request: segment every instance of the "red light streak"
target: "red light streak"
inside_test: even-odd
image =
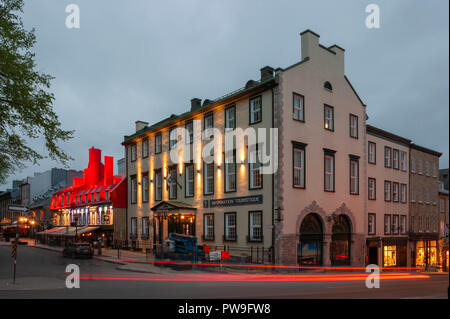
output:
[[[366,267],[336,267],[314,266],[291,266],[269,265],[258,265],[236,264],[227,264],[205,263],[183,262],[170,262],[164,261],[142,260],[135,260],[113,259],[94,257],[95,260],[112,261],[126,262],[135,263],[149,263],[156,264],[179,265],[195,265],[199,266],[234,267],[257,268],[266,268],[289,269],[307,269],[338,270],[366,270]],[[413,267],[379,267],[380,270],[422,270],[425,268]]]
[[[80,276],[80,280],[101,280],[146,281],[175,281],[184,282],[189,281],[202,282],[206,281],[225,282],[233,281],[256,282],[298,282],[305,281],[310,282],[333,281],[365,281],[368,274],[313,275],[260,275],[238,274],[171,274],[169,275],[153,274],[138,276],[126,276],[94,274],[85,274]],[[430,276],[421,274],[399,273],[395,273],[391,274],[380,274],[380,280],[393,280],[416,279],[425,279],[430,278]]]

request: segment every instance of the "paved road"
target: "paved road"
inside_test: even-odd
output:
[[[10,256],[10,246],[0,246],[0,299],[7,298],[184,298],[295,298],[447,298],[448,276],[435,274],[426,279],[414,279],[382,280],[380,289],[366,289],[364,280],[322,281],[305,281],[296,279],[296,281],[278,281],[273,278],[268,282],[267,277],[256,275],[245,275],[192,272],[173,272],[150,274],[119,270],[117,264],[96,260],[86,260],[63,258],[59,253],[33,247],[18,247],[17,285],[11,285],[12,270],[12,260]],[[65,268],[68,263],[79,264],[82,278],[79,289],[66,289],[65,284]]]

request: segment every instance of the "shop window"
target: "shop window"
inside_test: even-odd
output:
[[[398,265],[397,264],[397,246],[391,245],[393,246],[384,246],[384,267],[389,267]]]

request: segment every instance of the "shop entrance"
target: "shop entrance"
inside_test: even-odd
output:
[[[351,225],[350,221],[347,216],[340,214],[336,219],[334,224],[332,228],[331,256],[331,265],[350,265],[351,231]]]
[[[378,247],[376,246],[370,246],[372,247],[368,247],[368,262],[369,264],[373,264],[378,265]]]
[[[311,213],[306,216],[303,220],[300,229],[300,242],[298,246],[298,265],[322,265],[322,253],[323,231],[322,223],[319,216],[317,214]]]
[[[179,234],[195,236],[195,216],[196,215],[192,214],[180,213],[182,214],[170,214],[168,217],[168,233],[177,233]]]

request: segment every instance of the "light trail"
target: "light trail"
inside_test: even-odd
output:
[[[164,274],[130,275],[96,274],[82,274],[80,277],[81,280],[97,280],[132,281],[161,281],[184,282],[251,282],[300,282],[347,281],[365,281],[368,274],[345,274],[323,275],[270,275],[258,274],[259,275],[244,274]],[[427,279],[431,277],[423,274],[399,273],[393,273],[389,274],[380,274],[380,280],[394,280],[417,279]]]
[[[116,259],[110,259],[106,258],[94,257],[93,259],[105,261],[116,261],[120,262],[141,263],[161,264],[174,265],[187,265],[191,266],[193,265],[200,266],[231,267],[252,268],[293,269],[331,270],[366,270],[366,267],[337,267],[315,266],[292,266],[270,265],[259,265],[237,264],[229,264],[221,263],[223,264],[209,263],[180,262],[158,261],[150,260]],[[419,271],[425,268],[413,267],[379,267],[380,270],[407,270],[411,271],[415,270]]]

